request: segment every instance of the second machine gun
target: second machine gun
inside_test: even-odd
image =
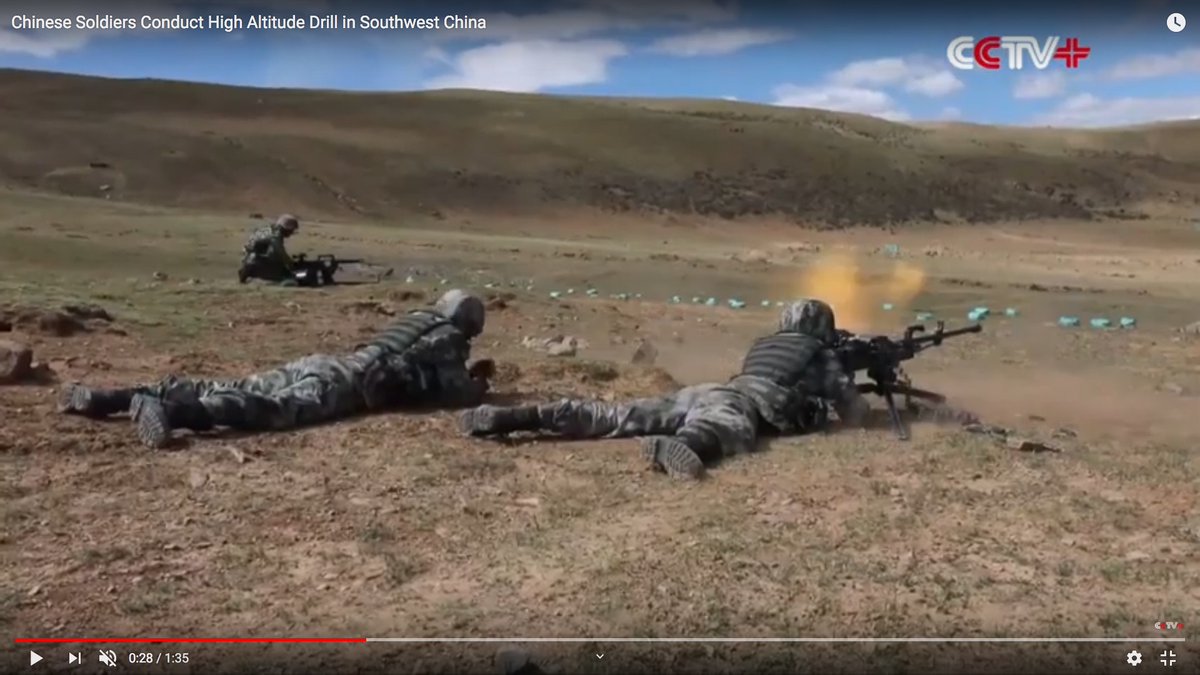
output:
[[[971,333],[980,333],[983,327],[978,324],[946,331],[943,321],[938,321],[936,330],[925,335],[925,325],[912,325],[906,328],[902,337],[898,340],[887,336],[861,336],[842,330],[837,331],[837,341],[834,349],[847,373],[865,372],[871,382],[856,385],[860,393],[875,393],[885,399],[892,424],[900,440],[909,440],[910,433],[901,418],[894,399],[895,394],[904,394],[906,409],[915,409],[914,398],[928,401],[937,405],[944,403],[946,397],[933,392],[913,387],[910,380],[901,367],[901,363],[913,358],[924,349],[941,345],[944,339]]]
[[[294,265],[293,275],[300,286],[322,286],[334,283],[334,276],[342,264],[362,264],[365,260],[340,258],[330,254],[318,254],[315,259],[309,260],[303,252],[293,258]]]

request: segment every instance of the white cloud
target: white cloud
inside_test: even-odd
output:
[[[721,97],[723,100],[732,101],[739,101],[740,99],[736,96],[723,96]]]
[[[596,39],[579,41],[543,40],[514,41],[489,45],[463,51],[451,59],[454,72],[426,82],[426,88],[467,88],[529,93],[555,87],[575,86],[601,82],[607,79],[609,62],[628,53],[624,45],[617,41]],[[437,58],[437,51],[428,55]]]
[[[614,33],[660,27],[687,29],[736,19],[737,11],[732,4],[715,0],[659,0],[653,3],[642,0],[563,0],[551,11],[535,14],[483,13],[474,17],[486,19],[486,29],[438,31],[425,36],[433,40],[465,40],[490,43],[455,54],[435,48],[426,52],[426,59],[452,70],[425,83],[430,88],[462,87],[531,92],[554,87],[576,86],[607,80],[609,62],[628,53],[626,47],[610,37]]]
[[[60,53],[78,50],[85,46],[95,34],[80,30],[43,31],[26,33],[5,29],[0,29],[0,52],[26,54],[41,58],[51,58]]]
[[[898,107],[895,101],[885,92],[873,89],[832,84],[813,86],[799,86],[791,84],[785,84],[774,88],[774,104],[781,106],[814,108],[845,112],[858,113],[898,121],[909,120],[910,116]]]
[[[1091,127],[1120,126],[1181,119],[1200,119],[1200,96],[1149,98],[1129,98],[1103,99],[1091,94],[1081,94],[1067,99],[1048,113],[1035,120],[1039,124],[1062,127]]]
[[[437,46],[433,46],[425,50],[422,55],[425,59],[439,64],[453,68],[455,65],[455,61],[453,55],[443,48]]]
[[[901,87],[906,91],[930,97],[942,97],[963,88],[963,83],[947,68],[933,60],[916,57],[907,58],[891,57],[878,59],[855,61],[832,73],[827,79],[833,84],[848,87],[868,86],[873,87]]]
[[[939,119],[946,120],[957,120],[963,117],[961,110],[959,108],[952,106],[948,106],[943,108],[939,115]]]
[[[894,57],[855,61],[827,75],[822,83],[811,85],[784,84],[774,88],[775,105],[818,108],[838,111],[859,113],[896,121],[908,120],[912,118],[886,90],[895,89],[932,98],[940,98],[962,89],[964,84],[939,61],[918,57]]]
[[[1186,73],[1200,73],[1200,48],[1187,48],[1171,54],[1150,54],[1134,57],[1118,63],[1105,73],[1110,79],[1148,79]]]
[[[1023,75],[1018,78],[1012,94],[1015,99],[1035,99],[1048,98],[1060,95],[1066,91],[1067,85],[1067,79],[1064,71],[1051,71],[1053,72]]]
[[[948,71],[940,71],[919,76],[906,82],[904,86],[905,90],[911,92],[934,98],[948,95],[963,88],[963,83],[956,77]]]
[[[791,35],[785,31],[743,28],[731,28],[727,29],[708,29],[685,34],[666,37],[655,41],[648,49],[653,52],[683,57],[687,57],[730,54],[749,47],[774,43],[788,39]]]

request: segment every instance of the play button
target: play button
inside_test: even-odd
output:
[[[40,655],[33,651],[30,651],[30,666],[32,666],[44,659]]]

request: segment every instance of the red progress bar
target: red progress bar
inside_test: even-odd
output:
[[[127,643],[188,643],[192,644],[203,643],[352,643],[365,643],[366,638],[16,638],[16,644],[55,643],[106,643],[110,644]]]

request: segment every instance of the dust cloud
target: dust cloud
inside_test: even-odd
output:
[[[926,282],[926,274],[919,266],[896,260],[889,269],[868,275],[855,259],[844,256],[830,256],[818,260],[806,269],[794,283],[793,296],[822,299],[834,308],[838,327],[856,332],[870,330],[886,319],[887,315],[911,310],[911,304],[923,289]],[[885,302],[893,306],[890,311],[884,309]]]

